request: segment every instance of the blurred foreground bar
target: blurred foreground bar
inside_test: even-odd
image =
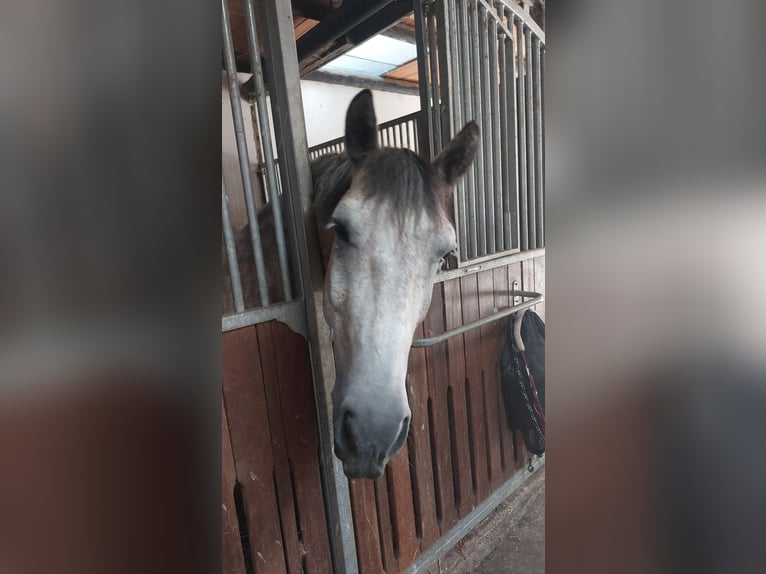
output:
[[[220,177],[220,21],[216,5],[208,2],[154,2],[146,8],[108,0],[92,4],[29,0],[4,3],[0,20],[0,461],[0,572],[210,572],[218,565],[220,388],[219,287],[220,204],[217,196]]]

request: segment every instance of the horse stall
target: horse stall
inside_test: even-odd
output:
[[[544,32],[525,8],[509,0],[363,1],[277,0],[222,0],[223,58],[223,122],[222,235],[224,267],[222,313],[222,567],[226,573],[384,573],[425,572],[503,500],[543,461],[528,454],[520,435],[508,426],[500,385],[500,354],[514,313],[532,307],[544,318],[545,245],[543,110]],[[309,147],[300,81],[355,45],[386,29],[407,32],[408,24],[418,51],[410,90],[420,97],[420,110],[380,124],[380,145],[410,149],[432,160],[470,119],[482,130],[478,155],[450,198],[457,247],[436,274],[429,309],[416,328],[407,366],[406,389],[411,415],[406,443],[390,461],[380,479],[348,478],[334,453],[332,394],[336,373],[331,334],[322,312],[325,263],[312,206],[312,160],[344,149],[343,137]]]

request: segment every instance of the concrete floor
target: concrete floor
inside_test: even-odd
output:
[[[545,467],[542,466],[489,516],[465,538],[430,571],[436,574],[545,574],[545,530],[544,521],[545,499]]]

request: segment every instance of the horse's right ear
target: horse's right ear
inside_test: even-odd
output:
[[[346,115],[345,138],[345,146],[347,154],[353,163],[357,163],[362,160],[367,153],[377,148],[378,135],[377,124],[373,104],[372,94],[370,90],[366,89],[355,96],[351,102]]]

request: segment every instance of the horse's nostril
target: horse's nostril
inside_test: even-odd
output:
[[[352,453],[356,453],[357,449],[352,428],[351,422],[354,418],[354,413],[349,408],[343,412],[341,421],[340,438],[341,447]]]

